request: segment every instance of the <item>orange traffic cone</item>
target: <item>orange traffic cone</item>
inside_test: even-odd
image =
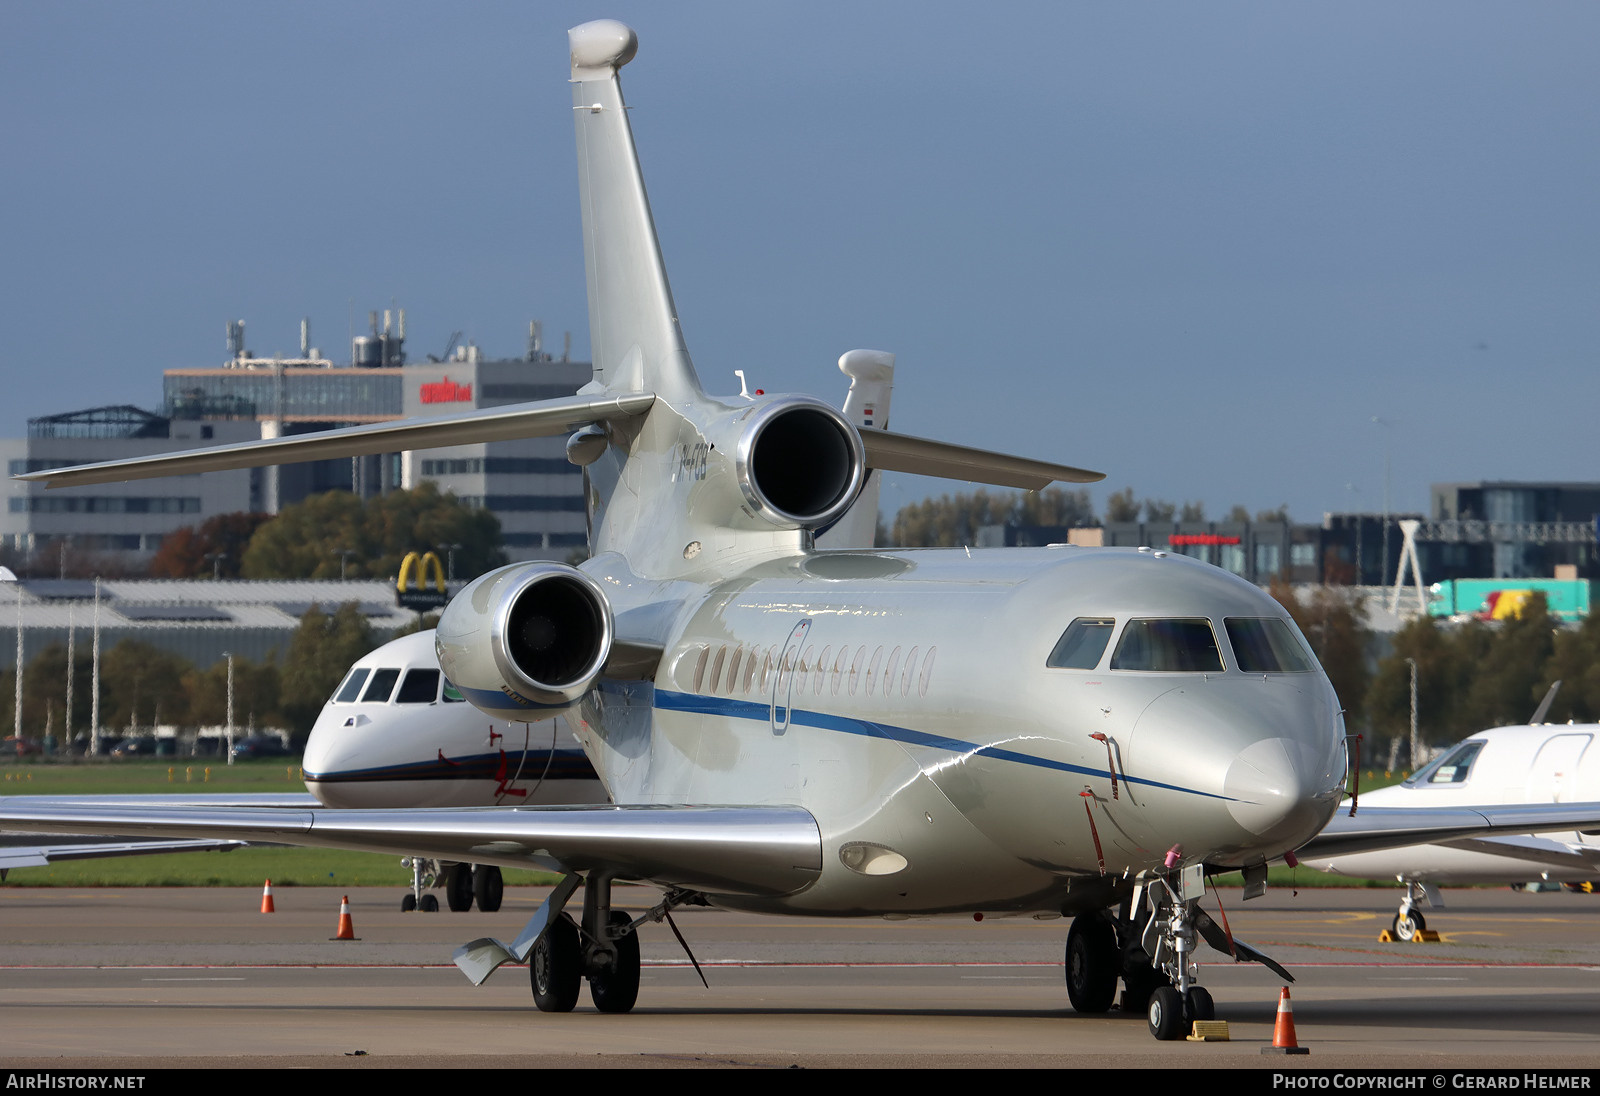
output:
[[[275,908],[270,878],[265,881],[261,905],[260,912],[266,914],[275,912]]]
[[[1309,1054],[1309,1048],[1302,1048],[1297,1043],[1291,1002],[1287,986],[1282,988],[1276,1019],[1272,1047],[1262,1047],[1262,1054],[1284,1054],[1288,1055]]]
[[[358,940],[354,933],[348,897],[347,895],[342,898],[337,934],[332,940]]]

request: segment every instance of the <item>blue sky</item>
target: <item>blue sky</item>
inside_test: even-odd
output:
[[[623,81],[690,350],[709,389],[733,391],[738,367],[763,387],[843,398],[836,356],[861,345],[900,355],[893,424],[901,430],[1105,469],[1107,490],[1255,509],[1286,503],[1301,521],[1331,509],[1380,509],[1389,450],[1395,508],[1424,507],[1428,482],[1485,478],[1593,479],[1600,275],[1600,6],[1576,3],[720,4],[10,3],[0,7],[0,331],[8,396],[0,436],[20,435],[28,417],[105,403],[158,404],[161,368],[221,363],[226,320],[244,318],[256,354],[295,353],[301,316],[338,359],[371,308],[406,306],[412,357],[439,351],[459,328],[492,354],[519,354],[530,318],[588,354],[564,30],[591,17],[619,17],[637,27],[642,44]],[[885,496],[889,505],[955,486],[904,477]]]

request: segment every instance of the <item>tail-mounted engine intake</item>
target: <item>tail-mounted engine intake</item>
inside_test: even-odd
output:
[[[760,406],[741,426],[736,453],[736,475],[745,504],[758,515],[780,527],[814,529],[833,523],[848,509],[863,485],[866,459],[858,432],[837,410],[819,401],[802,397],[783,397]]]
[[[550,717],[575,703],[592,687],[610,653],[613,634],[612,613],[602,590],[583,572],[561,564],[535,563],[510,566],[488,573],[464,588],[444,611],[437,626],[436,644],[440,665],[449,681],[474,705],[493,716],[518,721],[534,721]]]

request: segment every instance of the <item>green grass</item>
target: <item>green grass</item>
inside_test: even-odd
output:
[[[299,758],[265,759],[228,764],[222,759],[167,759],[141,760],[82,759],[64,760],[27,758],[0,765],[0,795],[151,794],[192,794],[204,792],[304,792]]]

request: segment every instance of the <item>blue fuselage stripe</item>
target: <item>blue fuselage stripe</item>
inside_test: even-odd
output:
[[[851,717],[792,708],[787,711],[790,724],[892,741],[946,751],[963,756],[982,756],[1003,761],[1111,780],[1111,771],[1054,760],[1023,752]],[[769,704],[732,698],[683,693],[657,688],[654,692],[655,708],[668,711],[770,722],[771,710]],[[1223,800],[1230,797],[1118,772],[1116,778],[1127,783]]]

